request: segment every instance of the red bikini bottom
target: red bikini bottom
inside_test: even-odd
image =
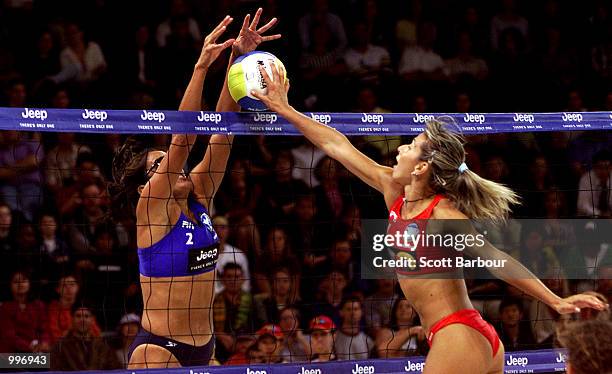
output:
[[[500,342],[497,333],[493,326],[492,326],[484,320],[478,311],[473,309],[464,309],[451,314],[443,318],[434,324],[431,329],[427,339],[430,346],[432,345],[433,338],[436,332],[449,325],[454,324],[461,324],[466,325],[478,331],[488,340],[491,345],[494,357],[499,350]]]

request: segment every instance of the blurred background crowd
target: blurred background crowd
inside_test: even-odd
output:
[[[265,18],[279,17],[282,39],[265,47],[285,62],[292,82],[290,100],[299,110],[347,112],[496,112],[612,110],[612,7],[606,1],[563,2],[559,1],[335,0],[288,1],[220,0],[119,1],[115,0],[4,0],[0,6],[0,104],[6,107],[176,109],[200,50],[203,36],[228,13],[238,19],[262,5]],[[392,280],[364,280],[360,275],[361,219],[383,219],[388,215],[381,197],[300,137],[261,136],[237,137],[224,182],[215,200],[213,224],[222,242],[214,307],[217,359],[221,364],[396,357],[425,354],[428,350],[418,318]],[[111,158],[125,139],[119,135],[0,132],[0,268],[2,300],[0,307],[0,352],[54,351],[58,369],[101,369],[122,367],[132,336],[137,332],[142,310],[135,239],[135,223],[127,214],[120,224],[108,223]],[[612,131],[590,131],[479,135],[470,136],[466,147],[468,168],[489,179],[507,184],[522,196],[523,204],[514,208],[514,218],[547,218],[538,224],[513,223],[490,229],[489,239],[545,275],[544,283],[560,295],[586,291],[606,300],[612,293],[611,184]],[[499,281],[471,280],[467,285],[474,305],[495,325],[508,351],[551,347],[556,344],[555,327],[560,315]],[[353,144],[378,162],[391,165],[397,147],[409,137],[353,137]],[[203,108],[214,108],[227,67],[227,55],[212,66],[207,78]],[[169,136],[146,136],[151,146],[167,146]],[[584,310],[576,319],[610,318],[608,314]],[[208,140],[202,136],[192,154],[201,157]],[[238,25],[231,26],[226,36],[235,35]],[[72,349],[57,350],[59,341]],[[563,218],[583,218],[577,223]]]

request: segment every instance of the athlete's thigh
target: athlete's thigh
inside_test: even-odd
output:
[[[432,346],[427,357],[423,374],[450,374],[455,373],[486,374],[491,370],[492,364],[492,349],[487,339],[476,330],[464,325],[458,324],[453,324],[443,328],[435,334]]]
[[[155,368],[172,368],[181,367],[180,363],[172,353],[164,348],[153,344],[143,344],[135,348],[133,352],[127,368],[130,369]]]
[[[503,374],[504,372],[505,349],[501,341],[499,343],[500,345],[497,353],[493,359],[493,363],[492,367],[489,371],[488,374]]]

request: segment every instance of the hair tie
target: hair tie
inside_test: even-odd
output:
[[[458,168],[459,173],[462,174],[467,170],[468,170],[468,167],[464,161]]]

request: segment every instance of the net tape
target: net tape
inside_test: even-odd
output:
[[[291,124],[278,114],[270,112],[190,112],[143,110],[44,109],[22,108],[0,108],[0,130],[8,130],[62,132],[155,134],[174,133],[209,134],[219,133],[239,135],[302,135]],[[441,116],[448,116],[454,119],[465,135],[478,134],[512,132],[600,130],[612,130],[612,112],[568,112],[546,113],[478,113],[455,114],[434,113],[430,114],[412,113],[395,113],[389,114],[367,113],[313,113],[307,112],[306,115],[347,135],[415,135],[423,131],[426,120]]]

